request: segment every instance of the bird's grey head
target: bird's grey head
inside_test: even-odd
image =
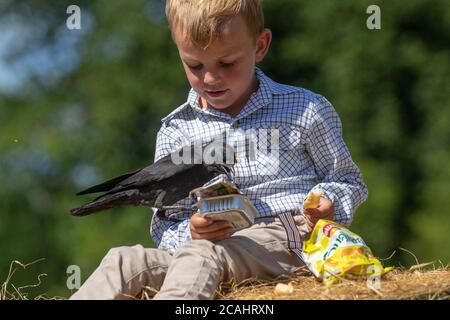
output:
[[[214,164],[207,165],[207,170],[213,174],[215,176],[217,176],[223,174],[227,175],[231,180],[233,179],[234,171],[233,165],[227,164],[214,163]]]

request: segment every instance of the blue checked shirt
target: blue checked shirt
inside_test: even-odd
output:
[[[199,96],[192,88],[188,96],[187,102],[162,119],[162,126],[157,135],[155,161],[193,141],[210,141],[225,131],[235,148],[237,162],[234,167],[234,181],[240,189],[254,204],[258,212],[258,217],[271,217],[287,211],[293,211],[297,214],[302,214],[303,200],[310,191],[322,191],[325,197],[332,201],[335,209],[334,220],[347,227],[351,224],[355,210],[369,195],[358,168],[352,160],[350,153],[342,137],[341,121],[333,106],[322,96],[302,88],[279,84],[270,79],[257,67],[255,71],[259,82],[258,90],[253,93],[240,113],[234,118],[227,114],[210,108],[202,109],[199,103]],[[173,254],[178,248],[191,239],[189,220],[193,212],[167,211],[175,220],[164,220],[153,214],[150,230],[153,239],[159,248]],[[192,205],[192,199],[187,198],[176,203],[182,205]]]

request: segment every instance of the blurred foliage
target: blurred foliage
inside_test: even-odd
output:
[[[77,191],[91,184],[152,162],[156,135],[162,117],[185,101],[188,85],[164,19],[164,0],[107,1],[76,1],[81,8],[81,30],[68,30],[66,9],[73,1],[4,1],[0,2],[0,37],[11,36],[14,40],[0,46],[0,61],[13,71],[9,84],[20,82],[19,86],[0,91],[0,253],[0,275],[7,275],[11,260],[29,262],[45,256],[46,261],[35,265],[31,270],[15,276],[19,285],[33,283],[38,273],[49,274],[35,293],[68,296],[66,268],[73,264],[80,265],[84,282],[110,247],[140,243],[149,247],[153,246],[148,232],[151,215],[150,209],[136,208],[118,209],[84,218],[72,218],[67,211],[87,199],[73,196]],[[344,137],[369,186],[369,199],[357,212],[352,229],[363,237],[378,257],[385,258],[397,250],[391,263],[411,264],[415,260],[397,248],[403,247],[415,253],[420,261],[441,260],[445,265],[450,259],[450,196],[450,96],[450,7],[447,0],[369,1],[322,1],[264,0],[266,24],[275,33],[269,56],[260,66],[267,74],[279,82],[302,86],[324,95],[331,101],[342,118]],[[366,8],[375,3],[381,8],[382,30],[368,30]]]

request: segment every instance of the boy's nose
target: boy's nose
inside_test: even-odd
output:
[[[204,76],[204,80],[203,80],[206,85],[211,86],[215,85],[219,83],[219,76],[215,73],[209,72],[205,72]]]

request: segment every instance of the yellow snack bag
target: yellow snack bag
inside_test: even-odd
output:
[[[354,279],[381,276],[393,269],[394,267],[383,268],[381,263],[372,253],[361,237],[342,226],[332,221],[321,219],[317,223],[309,240],[305,241],[303,247],[303,251],[304,261],[317,278],[322,279],[327,286],[339,282],[340,278]]]

